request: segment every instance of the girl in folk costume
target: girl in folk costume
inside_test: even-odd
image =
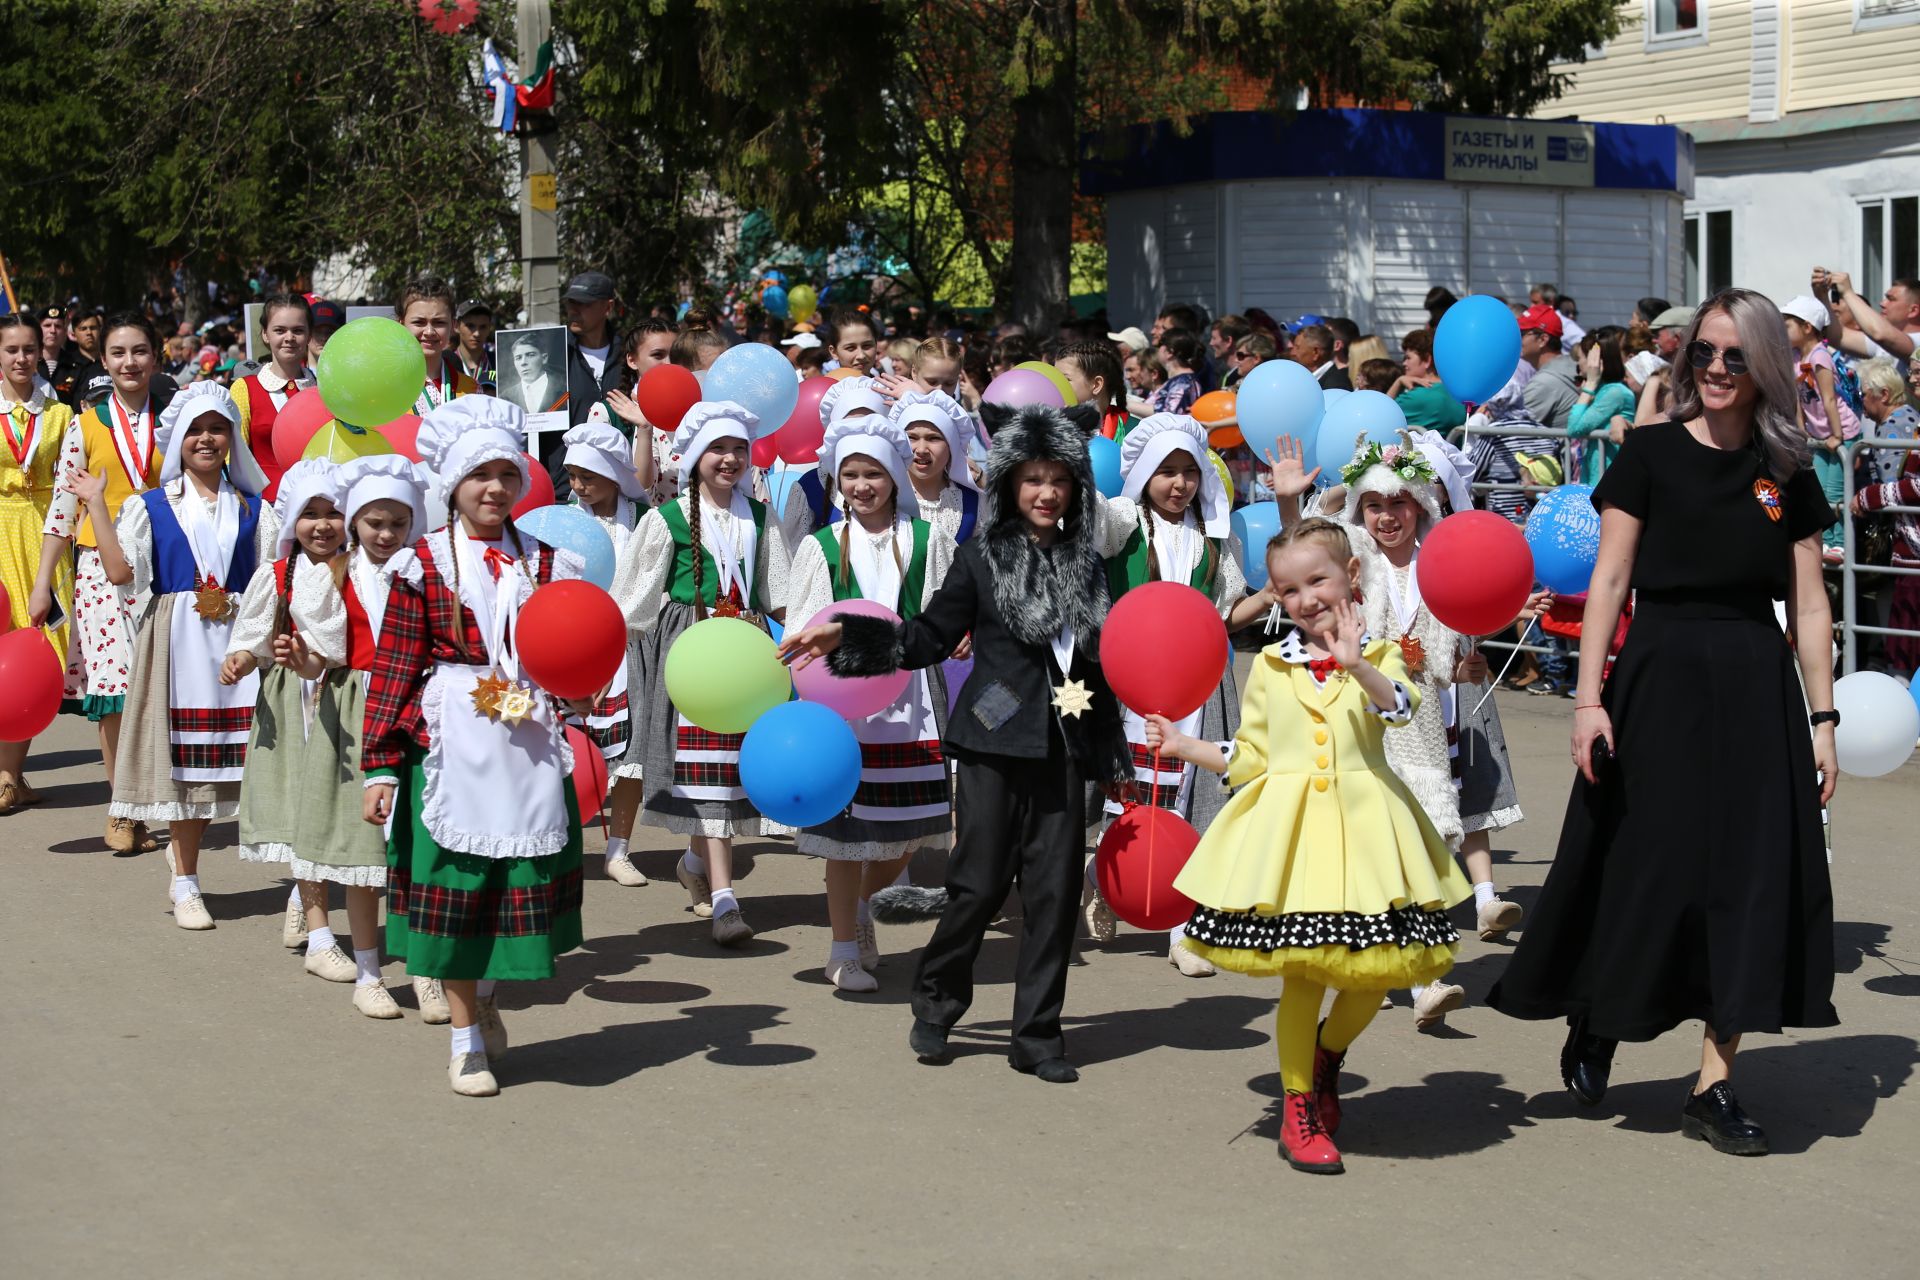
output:
[[[169,393],[150,387],[159,352],[157,333],[144,317],[129,313],[109,319],[104,335],[105,364],[113,383],[111,394],[96,407],[70,421],[61,448],[60,468],[63,479],[87,473],[104,480],[102,519],[82,507],[77,493],[65,487],[50,503],[29,612],[36,625],[48,616],[60,567],[78,544],[71,615],[81,663],[80,689],[85,714],[99,725],[100,742],[109,786],[115,785],[121,720],[130,678],[134,619],[147,602],[119,590],[108,578],[99,548],[101,532],[117,519],[130,498],[156,483],[163,455],[156,442],[157,426]],[[116,852],[156,849],[159,844],[141,823],[109,816],[105,843]]]
[[[692,839],[677,867],[676,876],[691,895],[696,916],[711,917],[714,942],[724,947],[740,946],[754,936],[739,907],[732,880],[732,837],[782,829],[763,821],[747,798],[739,776],[740,735],[705,732],[679,715],[665,687],[665,658],[682,631],[711,615],[743,618],[764,629],[766,616],[782,617],[787,596],[788,556],[778,522],[769,519],[765,505],[746,497],[750,444],[758,417],[733,402],[699,402],[689,409],[676,431],[674,450],[680,457],[682,495],[646,513],[620,556],[612,592],[633,632],[641,635],[639,669],[647,678],[639,752],[629,751],[615,771],[618,777],[645,777],[644,821]]]
[[[1174,882],[1196,905],[1183,942],[1222,969],[1286,979],[1275,1020],[1284,1095],[1279,1147],[1293,1168],[1339,1174],[1344,1168],[1333,1140],[1341,1121],[1337,1079],[1347,1049],[1375,1016],[1386,989],[1439,979],[1452,965],[1458,937],[1445,912],[1468,895],[1445,842],[1387,760],[1386,726],[1408,723],[1422,700],[1396,642],[1367,634],[1353,592],[1359,568],[1341,527],[1316,517],[1286,528],[1267,547],[1270,588],[1297,628],[1258,655],[1245,692],[1239,731],[1231,744],[1217,744],[1182,733],[1162,717],[1148,719],[1149,744],[1220,774],[1236,789]],[[1330,988],[1337,993],[1323,1021],[1320,1009]]]
[[[905,435],[912,451],[907,475],[922,517],[957,544],[964,544],[976,531],[981,497],[979,484],[968,461],[966,443],[974,432],[973,420],[962,405],[944,390],[905,392],[891,409],[891,421]]]
[[[1265,595],[1247,595],[1239,545],[1230,528],[1230,500],[1220,476],[1208,462],[1206,429],[1188,415],[1156,414],[1138,423],[1122,440],[1123,497],[1138,504],[1136,523],[1121,551],[1105,560],[1109,592],[1116,603],[1127,591],[1151,581],[1181,582],[1207,594],[1230,631],[1259,619],[1271,606]],[[1124,718],[1136,784],[1131,798],[1179,813],[1203,833],[1226,800],[1221,787],[1196,784],[1191,763],[1162,757],[1157,774],[1141,715],[1129,709]],[[1230,741],[1238,726],[1239,694],[1230,663],[1215,693],[1177,728],[1210,741]],[[1215,971],[1203,958],[1181,946],[1182,928],[1170,933],[1169,960],[1186,976],[1209,976]],[[1116,920],[1092,886],[1086,910],[1090,935],[1103,942],[1116,936]],[[1108,800],[1105,812],[1115,816],[1123,810],[1120,802]]]
[[[839,990],[865,992],[879,988],[870,971],[880,960],[869,904],[872,893],[894,882],[918,849],[947,849],[952,821],[946,760],[940,744],[945,732],[946,692],[939,665],[916,672],[895,704],[853,725],[864,756],[860,786],[848,812],[795,835],[798,850],[827,858],[825,874],[832,942],[825,975]],[[838,600],[867,599],[891,608],[904,620],[918,616],[944,581],[956,550],[952,539],[928,520],[917,518],[916,495],[909,481],[914,449],[896,424],[872,416],[843,420],[824,438],[821,453],[828,491],[840,497],[846,513],[836,529],[824,529],[806,538],[794,554],[786,624],[799,631]]]
[[[309,304],[302,295],[279,292],[264,302],[260,318],[261,334],[271,359],[256,373],[238,380],[231,389],[239,411],[242,436],[271,484],[277,483],[284,469],[276,462],[270,435],[278,414],[293,395],[316,384],[315,374],[307,365],[311,323]]]
[[[458,397],[478,394],[478,383],[460,368],[457,360],[446,360],[453,333],[455,300],[451,289],[443,279],[424,274],[411,280],[404,287],[395,308],[396,318],[412,332],[421,345],[426,367],[425,383],[412,411],[423,418],[435,408]]]
[[[580,945],[581,831],[569,782],[572,759],[552,700],[520,678],[515,642],[517,614],[538,585],[581,576],[582,558],[516,531],[510,511],[527,485],[524,413],[506,400],[474,395],[433,410],[419,429],[419,448],[436,477],[431,500],[449,512],[449,524],[393,557],[386,566],[390,584],[373,661],[362,742],[366,820],[378,826],[391,820],[387,946],[413,974],[440,979],[454,1024],[448,1080],[464,1096],[494,1096],[499,1087],[490,1067],[506,1053],[507,1039],[494,999],[497,980],[550,978],[557,955]]]
[[[164,456],[158,486],[127,502],[111,531],[105,527],[105,479],[91,476],[82,488],[99,533],[99,551],[110,580],[145,602],[134,643],[121,762],[116,772],[110,814],[133,822],[167,821],[175,921],[183,928],[201,930],[214,927],[199,893],[197,867],[200,845],[208,821],[235,816],[259,682],[252,673],[229,685],[219,680],[241,591],[278,545],[279,520],[260,496],[266,482],[238,433],[238,414],[228,390],[214,383],[195,383],[175,396],[163,413],[157,442]]]
[[[564,467],[572,491],[571,502],[590,513],[609,533],[617,560],[645,512],[644,489],[633,465],[634,449],[617,429],[604,423],[590,421],[571,428],[562,436]],[[600,749],[611,770],[629,750],[633,720],[631,706],[632,674],[639,670],[635,640],[630,632],[627,655],[607,692],[579,722],[589,739]],[[644,886],[647,878],[629,859],[629,841],[643,791],[639,776],[616,776],[612,789],[610,822],[605,862],[608,877],[625,886]]]
[[[0,585],[9,604],[10,615],[0,619],[0,631],[33,625],[33,594],[44,526],[56,492],[56,464],[71,413],[39,375],[40,333],[31,319],[12,312],[0,317],[0,432],[7,448],[0,455]],[[41,795],[29,786],[23,773],[31,742],[0,742],[0,815],[41,801]],[[71,562],[63,555],[54,567],[49,591],[66,608],[72,597]],[[65,667],[69,632],[66,623],[47,629],[47,637]]]
[[[809,469],[801,473],[787,494],[783,508],[778,514],[785,545],[796,549],[807,536],[842,518],[842,512],[828,500],[823,479],[817,470]],[[840,379],[821,397],[819,412],[824,429],[830,432],[840,421],[874,415],[885,416],[889,413],[889,403],[876,382],[868,376]]]

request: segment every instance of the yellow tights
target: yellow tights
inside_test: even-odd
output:
[[[1369,1024],[1380,1008],[1381,991],[1338,990],[1326,1016],[1324,1030],[1320,1026],[1320,1011],[1327,987],[1303,979],[1286,977],[1276,1016],[1275,1032],[1283,1089],[1292,1092],[1310,1092],[1316,1044],[1336,1053],[1345,1051]]]

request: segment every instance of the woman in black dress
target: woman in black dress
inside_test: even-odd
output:
[[[1602,691],[1606,646],[1582,646],[1572,748],[1578,768],[1556,858],[1529,927],[1488,1003],[1516,1018],[1569,1018],[1561,1073],[1576,1100],[1592,1106],[1604,1095],[1616,1042],[1649,1040],[1687,1020],[1705,1021],[1700,1074],[1683,1108],[1682,1130],[1732,1154],[1764,1154],[1765,1132],[1741,1111],[1728,1079],[1742,1033],[1834,1025],[1832,903],[1819,814],[1837,782],[1830,659],[1831,617],[1822,582],[1820,535],[1834,517],[1809,466],[1809,443],[1796,423],[1792,366],[1780,312],[1760,294],[1730,288],[1700,307],[1673,367],[1673,419],[1633,430],[1592,497],[1603,518],[1599,556],[1587,603],[1587,635],[1611,635],[1629,584],[1637,594],[1632,628]],[[1801,672],[1771,607],[1784,597]]]

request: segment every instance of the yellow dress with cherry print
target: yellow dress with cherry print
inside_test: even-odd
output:
[[[31,395],[23,403],[12,399],[5,384],[0,383],[0,478],[0,582],[8,595],[11,629],[28,627],[30,598],[39,565],[43,528],[58,485],[57,463],[72,411],[58,400],[48,384],[36,378]],[[63,555],[56,566],[51,590],[63,613],[72,612],[73,576],[71,559]],[[46,628],[46,633],[64,667],[67,661],[69,624]]]

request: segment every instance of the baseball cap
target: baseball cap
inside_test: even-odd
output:
[[[779,346],[806,349],[818,348],[823,345],[821,339],[812,332],[799,332],[781,342]]]
[[[1810,295],[1797,295],[1779,307],[1783,316],[1790,316],[1800,319],[1815,330],[1824,330],[1830,319],[1826,306]]]
[[[1123,343],[1136,352],[1146,351],[1150,345],[1149,337],[1137,326],[1128,326],[1117,332],[1110,332],[1106,335],[1109,341]]]
[[[76,384],[80,389],[80,398],[84,401],[93,401],[103,397],[111,391],[113,383],[112,376],[100,365],[91,365],[76,378]]]
[[[309,296],[310,320],[312,327],[337,329],[344,326],[345,322],[344,312],[339,305],[325,299]]]
[[[1676,306],[1665,309],[1654,317],[1650,327],[1655,330],[1670,328],[1684,328],[1691,324],[1694,316],[1694,307]]]
[[[1323,325],[1326,317],[1316,314],[1304,314],[1289,322],[1285,326],[1289,334],[1296,334],[1306,327],[1314,325]]]
[[[615,295],[615,285],[613,279],[605,273],[597,271],[587,271],[578,274],[570,280],[562,296],[561,300],[580,303],[610,301]]]
[[[1536,304],[1527,308],[1519,318],[1518,324],[1521,331],[1538,330],[1556,338],[1563,336],[1564,331],[1561,314],[1553,307],[1545,304]]]
[[[463,303],[455,313],[455,319],[463,319],[472,314],[483,313],[490,317],[494,314],[492,308],[486,302],[475,299]]]

